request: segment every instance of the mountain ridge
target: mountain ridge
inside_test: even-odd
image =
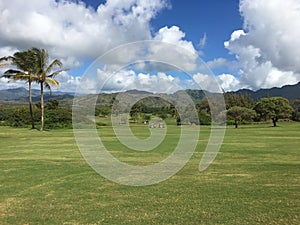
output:
[[[237,91],[225,92],[228,94],[248,94],[252,99],[256,100],[263,97],[276,96],[284,97],[290,100],[295,100],[300,98],[300,82],[294,85],[286,85],[279,88],[275,87],[268,89],[260,89],[255,91],[248,89],[241,89]],[[16,102],[28,102],[28,90],[22,86],[18,88],[14,88],[10,89],[0,90],[0,102],[7,102],[11,101]],[[70,92],[65,92],[55,91],[50,95],[49,91],[45,93],[45,102],[51,98],[59,100],[70,99],[74,98],[75,93]],[[203,90],[192,90],[188,89],[184,91],[186,91],[192,98],[195,102],[201,100],[205,96]],[[34,102],[38,102],[40,98],[40,91],[36,89],[32,89],[32,97]],[[140,90],[128,90],[127,93],[130,94],[150,94],[152,93]]]
[[[255,91],[248,89],[241,89],[237,91],[233,92],[228,92],[226,93],[245,94],[249,94],[252,99],[254,100],[258,100],[259,98],[268,97],[283,97],[288,99],[289,100],[294,100],[298,98],[300,98],[300,82],[296,83],[298,84],[291,85],[287,85],[280,87],[274,87],[267,89],[260,89]]]

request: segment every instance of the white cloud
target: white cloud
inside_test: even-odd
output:
[[[95,92],[103,91],[106,92],[112,92],[129,90],[134,89],[140,90],[157,93],[171,93],[181,89],[181,82],[179,79],[161,72],[156,75],[140,73],[136,73],[135,71],[131,70],[123,70],[116,73],[105,72],[105,71],[98,69],[97,73],[98,75],[97,80],[94,82],[98,85],[95,86]]]
[[[66,92],[75,92],[78,84],[79,85],[80,85],[81,77],[75,77],[71,75],[67,72],[63,72],[61,73],[54,78],[59,82],[59,86],[56,90],[55,88],[52,90],[56,91],[55,90]]]
[[[185,34],[180,28],[176,26],[169,27],[164,27],[159,30],[155,35],[153,39],[156,41],[158,41],[157,44],[151,44],[151,54],[148,56],[158,61],[165,62],[165,59],[168,59],[169,64],[174,65],[174,66],[183,69],[181,70],[191,71],[196,69],[196,62],[198,58],[198,54],[194,47],[192,42],[184,40]],[[170,43],[168,44],[162,44],[159,42]]]
[[[200,85],[201,89],[211,92],[215,92],[217,93],[225,91],[235,91],[244,87],[236,77],[230,74],[223,74],[216,76],[209,75],[207,74],[197,73],[193,75],[193,79]]]
[[[21,87],[25,87],[25,89],[28,85],[27,86],[24,82],[18,81],[13,82],[6,78],[1,77],[0,80],[0,90],[11,89]]]
[[[236,69],[239,67],[238,63],[235,61],[229,61],[228,59],[224,58],[216,58],[210,61],[206,62],[206,66],[208,66],[208,68],[212,70],[217,69],[223,68]]]
[[[54,57],[74,57],[77,59],[88,57],[94,58],[102,54],[106,51],[120,44],[140,40],[151,39],[150,24],[150,20],[156,16],[157,12],[166,6],[165,0],[130,0],[122,1],[108,0],[104,5],[100,5],[96,12],[93,8],[88,8],[81,2],[77,3],[73,1],[37,0],[31,0],[29,5],[27,1],[14,0],[0,2],[0,42],[1,52],[6,48],[13,47],[17,49],[22,49],[29,48],[33,46],[40,47],[46,47]]]
[[[155,75],[147,73],[137,73],[133,70],[121,70],[115,73],[114,72],[106,71],[101,69],[97,69],[97,75],[96,77],[91,74],[88,74],[81,79],[77,90],[77,94],[95,93],[104,92],[110,93],[136,89],[156,93],[172,93],[178,90],[182,90],[182,81],[176,77],[161,72]],[[77,81],[68,77],[68,79],[73,81],[69,84],[74,85]]]
[[[222,88],[226,91],[237,91],[239,89],[244,88],[241,84],[239,80],[237,78],[230,74],[220,74],[222,75],[218,75],[217,78],[218,82]]]
[[[205,44],[206,46],[207,40],[207,35],[205,32],[202,38],[201,38],[198,45],[200,49],[204,48]]]
[[[176,67],[190,71],[195,69],[198,55],[191,41],[184,40],[186,34],[176,26],[162,28],[152,36],[150,22],[160,10],[169,6],[167,0],[125,0],[121,1],[109,0],[95,9],[88,7],[80,1],[63,0],[59,1],[51,0],[31,0],[30,5],[25,1],[12,0],[0,2],[0,49],[1,55],[11,55],[16,51],[33,47],[48,48],[51,59],[60,58],[66,68],[73,69],[81,66],[87,59],[92,60],[117,46],[131,42],[145,40],[153,40],[158,41],[148,46],[147,55],[143,58],[156,62],[152,64],[144,64],[143,70],[163,72],[172,70]],[[156,91],[172,91],[177,79],[164,73],[159,73],[155,76],[146,72],[138,74],[131,72],[119,71],[117,81],[110,81],[110,90],[118,90],[123,87],[145,89],[150,90],[153,86]],[[115,54],[105,58],[106,70],[114,71],[119,70],[119,66],[138,60],[137,54],[142,46],[131,46],[123,48]],[[66,72],[56,77],[60,83],[59,91],[74,91],[79,79]],[[91,78],[86,87],[92,88],[96,87],[92,82]],[[167,64],[164,62],[168,56]],[[21,84],[17,83],[13,84],[17,86]],[[161,44],[163,42],[170,44]]]
[[[211,75],[205,74],[203,74],[199,72],[200,73],[193,74],[192,78],[193,78],[194,82],[195,80],[198,88],[200,86],[201,89],[210,92],[215,93],[219,93],[223,91],[222,88],[222,87],[218,81],[219,80],[215,77]]]
[[[300,31],[299,27],[300,15],[300,2],[297,0],[288,0],[284,1],[278,0],[271,1],[251,0],[240,0],[240,12],[244,19],[244,30],[238,30],[233,32],[230,40],[223,44],[232,54],[235,54],[237,59],[241,66],[240,82],[252,89],[267,88],[297,83],[300,79]]]
[[[173,26],[169,28],[168,26],[161,28],[156,34],[154,38],[154,40],[160,41],[172,44],[177,45],[183,48],[184,48],[192,53],[196,53],[196,50],[195,50],[192,42],[184,40],[182,39],[185,37],[185,33],[183,31],[182,32],[178,26]]]

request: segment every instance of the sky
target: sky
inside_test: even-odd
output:
[[[42,0],[0,0],[0,57],[11,55],[15,52],[35,47],[48,49],[51,59],[59,58],[69,70],[56,77],[60,83],[59,91],[74,92],[80,83],[92,92],[99,91],[110,92],[129,89],[136,89],[155,92],[166,92],[186,88],[195,88],[195,83],[200,84],[201,88],[209,90],[216,84],[210,81],[215,80],[224,91],[233,91],[244,88],[255,90],[263,88],[279,87],[289,84],[297,84],[300,80],[300,0],[225,0],[188,0],[93,0]],[[130,43],[147,40],[154,41],[161,44],[147,43],[147,53],[142,58],[152,61],[152,63],[137,62],[141,53],[142,46],[129,44],[130,48],[120,47]],[[27,85],[20,82],[13,82],[0,77],[0,89],[14,88]],[[109,57],[100,58],[106,53],[116,49],[120,49]],[[6,68],[1,67],[0,72],[4,72]],[[123,66],[135,63],[135,66]]]

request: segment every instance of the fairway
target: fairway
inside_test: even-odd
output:
[[[227,127],[225,138],[219,154],[207,170],[199,173],[198,166],[207,143],[210,131],[209,127],[201,126],[200,139],[196,150],[191,159],[184,168],[171,178],[156,185],[133,187],[116,184],[100,176],[84,161],[76,145],[72,129],[54,130],[42,132],[35,130],[0,127],[0,224],[142,224],[299,224],[300,218],[300,123],[279,122],[279,127],[271,127],[271,124],[244,125],[237,129]],[[152,152],[140,152],[130,151],[119,144],[110,127],[99,127],[98,131],[104,143],[114,156],[125,162],[138,165],[145,165],[158,162],[168,156],[178,141],[179,127],[170,125],[168,129],[166,140]],[[149,136],[149,130],[142,126],[132,127],[133,132],[142,138]]]

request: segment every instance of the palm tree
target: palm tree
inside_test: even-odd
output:
[[[59,70],[53,71],[55,66],[62,67],[62,63],[61,61],[57,59],[53,60],[49,65],[48,62],[48,58],[49,58],[47,50],[45,49],[44,49],[33,48],[29,50],[33,57],[34,57],[35,65],[34,64],[35,70],[35,76],[37,79],[37,81],[40,85],[40,92],[41,114],[41,130],[44,130],[44,87],[50,90],[51,92],[51,85],[58,86],[59,82],[53,78],[55,77],[55,76],[64,71],[65,71],[65,69],[61,69]]]
[[[0,58],[0,62],[2,61],[6,61],[5,63],[1,63],[0,65],[2,66],[6,66],[11,65],[16,67],[16,69],[9,69],[5,71],[3,77],[9,78],[15,80],[24,80],[29,83],[28,84],[29,96],[29,105],[31,121],[32,129],[34,129],[35,128],[34,121],[32,105],[32,82],[37,80],[33,73],[34,65],[34,60],[32,54],[27,50],[25,51],[17,52],[12,56],[4,57]]]

